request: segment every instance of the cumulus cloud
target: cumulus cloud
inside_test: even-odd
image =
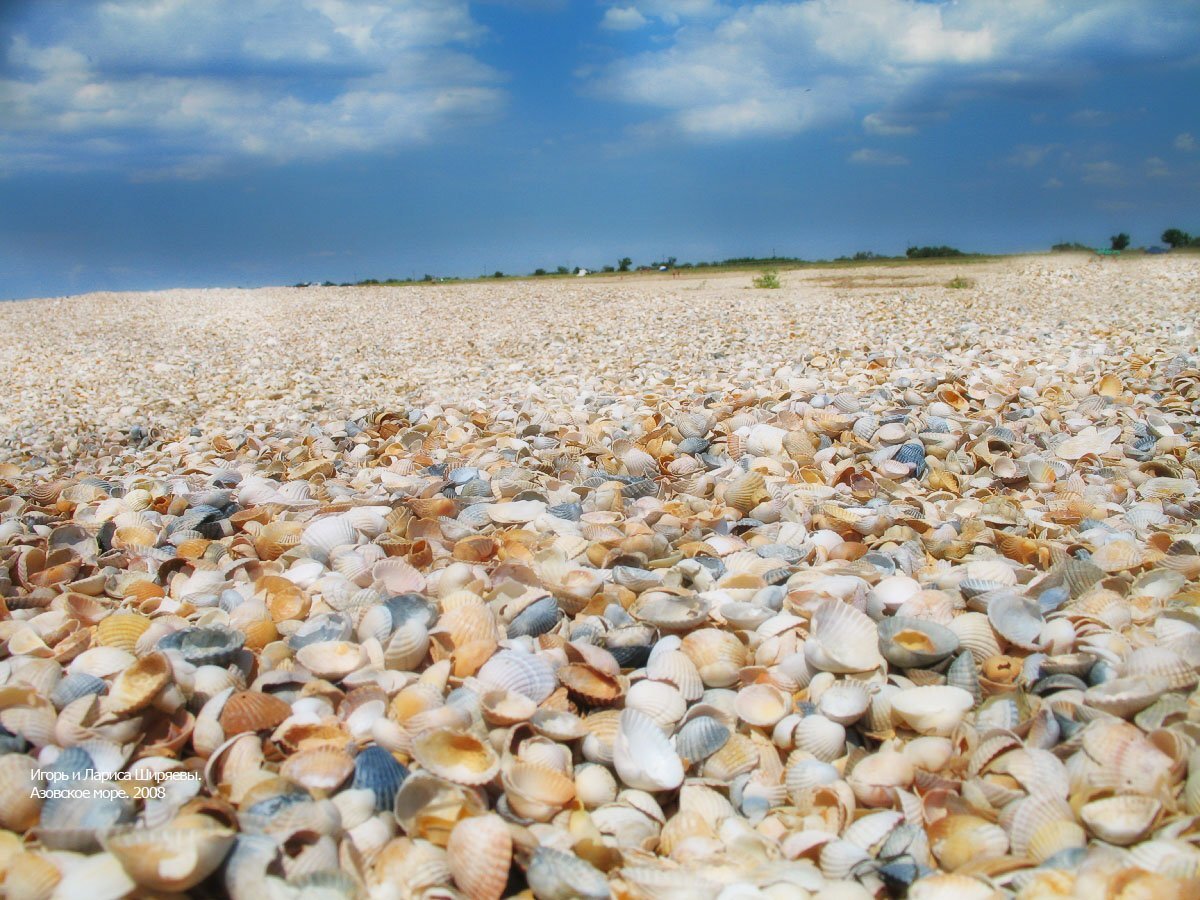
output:
[[[1084,77],[1094,59],[1135,58],[1177,59],[1190,54],[1197,38],[1197,18],[1170,0],[1101,0],[1088,4],[1049,4],[1039,0],[961,0],[949,4],[907,0],[757,0],[727,7],[707,0],[674,3],[642,1],[621,5],[669,24],[660,6],[691,7],[690,19],[678,10],[671,14],[679,24],[662,48],[616,60],[585,78],[586,89],[599,96],[647,107],[659,117],[653,131],[706,139],[792,133],[857,117],[867,133],[880,136],[911,134],[920,124],[961,99]]]
[[[1173,143],[1175,149],[1185,152],[1191,152],[1196,150],[1197,146],[1197,142],[1193,135],[1185,132],[1176,136]]]
[[[852,153],[849,157],[850,162],[858,164],[880,166],[899,166],[908,164],[909,160],[904,156],[870,148],[862,148]]]
[[[0,164],[8,168],[86,168],[109,165],[133,166],[141,176],[204,177],[232,159],[249,157],[278,161],[325,158],[338,153],[386,149],[419,142],[460,123],[486,120],[505,104],[500,75],[470,55],[468,48],[485,34],[462,0],[400,0],[387,4],[332,0],[213,0],[200,4],[165,0],[112,0],[77,4],[69,18],[39,19],[36,12],[14,29],[0,86]]]
[[[610,30],[619,31],[635,30],[644,27],[650,21],[635,7],[611,7],[606,10],[601,23],[602,27]]]

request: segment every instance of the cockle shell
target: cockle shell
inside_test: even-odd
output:
[[[936,685],[911,688],[899,691],[890,698],[893,717],[898,723],[922,734],[948,736],[960,725],[966,714],[974,705],[974,700],[970,694],[960,688]]]
[[[470,733],[448,729],[432,729],[416,736],[413,741],[413,757],[425,769],[443,779],[466,785],[480,785],[492,780],[500,772],[500,761],[492,747]]]
[[[190,889],[205,879],[219,866],[234,843],[235,833],[204,815],[181,816],[162,829],[124,828],[112,830],[103,840],[105,849],[116,857],[129,875],[140,887],[155,891],[176,892]]]
[[[512,857],[513,843],[506,822],[494,813],[460,820],[451,831],[446,849],[449,869],[464,896],[470,900],[498,900],[504,893]]]
[[[620,713],[618,728],[613,745],[613,763],[621,780],[630,787],[653,792],[673,789],[681,785],[684,775],[682,764],[674,749],[657,724],[645,714],[633,709],[626,709]]]

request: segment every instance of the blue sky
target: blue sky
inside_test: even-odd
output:
[[[996,252],[1042,249],[1057,241],[1102,242],[1119,229],[1148,245],[1169,225],[1200,232],[1200,4],[1170,0],[1031,0],[730,2],[725,0],[112,0],[5,0],[0,10],[0,297],[55,295],[101,289],[282,284],[305,280],[506,272],[673,257],[696,260],[772,253],[818,258],[932,243]]]

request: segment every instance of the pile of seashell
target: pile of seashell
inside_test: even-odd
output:
[[[0,465],[0,882],[7,898],[166,896],[440,898],[788,898],[1195,897],[1200,891],[1200,451],[1200,361],[1193,348],[1109,358],[1048,373],[987,367],[953,374],[912,350],[901,367],[888,358],[812,352],[781,389],[613,398],[588,405],[467,404],[380,410],[312,429],[129,436],[143,455],[92,457],[93,471],[57,469],[32,455]]]

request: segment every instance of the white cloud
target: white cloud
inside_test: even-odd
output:
[[[1193,135],[1185,132],[1177,135],[1173,143],[1175,149],[1185,152],[1191,152],[1197,149],[1197,142]]]
[[[718,0],[633,0],[622,4],[620,8],[637,13],[644,24],[651,19],[657,19],[669,26],[677,26],[688,20],[712,18],[727,13],[730,9]],[[610,10],[606,11],[605,20],[609,18]]]
[[[878,112],[869,114],[862,119],[862,126],[867,133],[880,136],[903,136],[915,134],[918,130],[915,125],[898,123]]]
[[[852,153],[849,157],[849,161],[858,164],[880,166],[899,166],[908,164],[909,160],[903,156],[869,148],[862,148]]]
[[[769,133],[788,134],[857,117],[868,134],[883,136],[911,135],[919,123],[965,97],[1088,77],[1089,63],[1098,58],[1175,58],[1188,52],[1197,38],[1198,19],[1169,0],[1101,0],[1088,4],[1054,4],[1039,0],[960,0],[948,4],[911,0],[757,0],[727,7],[703,0],[684,4],[636,0],[621,4],[670,25],[664,6],[690,7],[691,19],[678,10],[670,14],[680,24],[661,49],[619,59],[585,78],[586,89],[599,96],[649,107],[660,119],[651,132],[706,139]]]
[[[635,7],[611,7],[606,10],[601,23],[601,27],[611,30],[618,31],[636,30],[648,24],[649,20]]]
[[[138,177],[205,177],[235,158],[253,157],[275,161],[324,158],[337,153],[382,150],[423,141],[456,124],[490,119],[506,102],[499,75],[463,49],[483,36],[484,30],[471,18],[465,0],[401,0],[388,4],[327,0],[212,0],[203,4],[169,1],[111,0],[100,4],[80,4],[69,20],[54,22],[54,29],[31,27],[11,38],[7,76],[0,80],[0,118],[6,130],[0,143],[0,167],[85,168],[108,165],[132,168]]]
[[[1051,190],[1061,189],[1064,185],[1063,182],[1059,179],[1055,177],[1050,177],[1043,182],[1043,188]]]

